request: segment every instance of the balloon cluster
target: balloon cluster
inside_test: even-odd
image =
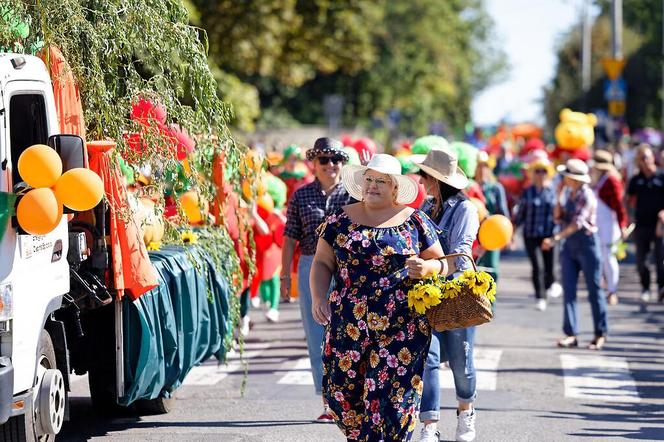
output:
[[[85,211],[94,208],[101,200],[104,194],[104,187],[101,178],[94,172],[86,168],[74,168],[62,174],[62,162],[58,154],[51,147],[44,145],[33,145],[25,150],[18,159],[18,170],[21,177],[32,189],[20,198],[16,211],[19,225],[25,232],[35,235],[44,235],[55,229],[59,224],[63,214],[63,205],[75,211]]]

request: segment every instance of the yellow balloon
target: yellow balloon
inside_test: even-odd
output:
[[[270,195],[266,193],[265,193],[258,197],[257,203],[258,207],[260,207],[267,211],[268,213],[272,213],[274,210],[274,202]]]
[[[507,246],[511,241],[513,233],[513,226],[509,219],[502,215],[491,215],[483,221],[480,227],[478,235],[480,245],[487,250],[498,250]]]
[[[62,162],[59,156],[54,149],[48,146],[39,144],[40,145],[34,145],[25,149],[19,158],[17,166],[21,178],[29,185],[34,188],[52,187],[56,182],[62,173]]]
[[[73,210],[80,211],[85,211],[90,210],[99,204],[104,194],[104,187],[103,182],[99,176],[94,171],[84,168],[75,168],[64,173],[56,182],[54,189],[58,199],[67,207]]]
[[[54,230],[60,222],[63,212],[62,204],[58,200],[54,192],[49,188],[41,188],[31,190],[21,198],[18,204],[16,213],[19,225],[25,231],[30,234],[37,235],[44,235]]]

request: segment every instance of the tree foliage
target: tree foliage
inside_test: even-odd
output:
[[[414,0],[407,2],[356,0],[272,0],[257,2],[222,0],[192,0],[199,9],[203,27],[208,30],[212,57],[222,70],[232,73],[259,90],[262,108],[269,109],[268,115],[281,114],[285,110],[304,123],[324,122],[323,96],[333,93],[342,95],[346,101],[345,118],[352,123],[383,115],[394,107],[411,116],[419,131],[424,131],[431,120],[444,120],[456,127],[468,120],[472,97],[504,70],[503,54],[493,46],[493,26],[481,0]]]
[[[628,125],[633,128],[659,125],[661,109],[659,94],[662,82],[661,52],[662,6],[660,0],[644,0],[642,1],[626,1],[624,5],[623,54],[627,62],[623,74],[628,87],[626,117]],[[600,2],[601,12],[592,27],[592,85],[588,94],[584,97],[581,90],[581,36],[578,27],[571,29],[561,41],[557,55],[558,61],[556,72],[552,81],[545,89],[544,107],[548,126],[552,127],[557,123],[560,110],[566,107],[589,111],[598,108],[606,108],[607,104],[604,98],[604,82],[607,78],[600,61],[611,56],[611,30],[609,2]]]

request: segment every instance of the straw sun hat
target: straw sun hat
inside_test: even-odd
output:
[[[592,160],[589,161],[589,165],[594,168],[603,171],[611,171],[615,169],[613,162],[613,157],[611,153],[605,150],[595,150]]]
[[[591,182],[591,178],[589,174],[589,169],[587,165],[584,161],[577,159],[570,159],[563,165],[558,166],[557,171],[562,175],[583,183],[587,184]]]
[[[457,189],[464,189],[468,186],[469,180],[460,168],[459,169],[457,155],[448,148],[441,148],[439,149],[431,150],[422,160],[418,159],[412,161],[423,171],[430,176]]]
[[[394,157],[387,154],[375,154],[366,166],[356,165],[347,165],[342,168],[342,182],[345,188],[351,197],[358,201],[363,201],[364,173],[368,170],[372,170],[384,174],[390,175],[396,182],[398,188],[396,202],[405,205],[412,203],[416,199],[418,192],[418,186],[414,180],[401,174],[401,163]]]

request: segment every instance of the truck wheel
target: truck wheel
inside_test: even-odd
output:
[[[61,430],[65,415],[66,391],[62,374],[56,367],[55,351],[49,334],[46,330],[42,330],[39,344],[36,375],[33,387],[33,399],[31,409],[22,417],[12,418],[17,420],[7,424],[21,424],[21,418],[24,422],[23,428],[10,435],[10,441],[29,441],[50,442],[54,441],[57,433]],[[14,435],[17,439],[11,439]]]
[[[92,403],[96,414],[102,417],[114,417],[123,416],[128,414],[128,409],[117,404],[114,388],[114,383],[115,377],[114,373],[97,366],[97,367],[90,367],[88,375],[88,381]]]
[[[174,408],[176,400],[175,396],[172,394],[170,398],[160,397],[153,399],[149,400],[145,399],[136,401],[135,405],[139,415],[156,415],[167,414]]]

